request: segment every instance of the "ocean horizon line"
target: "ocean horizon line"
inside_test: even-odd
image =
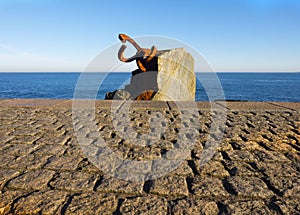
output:
[[[17,73],[23,74],[30,73],[28,74],[37,73],[74,73],[95,73],[130,73],[133,71],[117,71],[109,72],[101,71],[97,72],[93,71],[94,72],[78,71],[0,71],[0,75],[2,73],[10,73],[19,74]],[[240,73],[246,73],[244,74],[251,73],[294,73],[300,73],[300,71],[214,71],[212,72],[195,72],[196,74],[201,73]]]

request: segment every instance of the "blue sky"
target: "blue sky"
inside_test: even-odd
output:
[[[0,71],[82,71],[89,62],[94,57],[102,50],[118,41],[117,35],[122,32],[132,36],[157,35],[171,37],[187,43],[200,52],[209,62],[216,71],[300,71],[300,0],[205,0],[173,1],[153,0],[149,1],[81,0],[0,0]]]

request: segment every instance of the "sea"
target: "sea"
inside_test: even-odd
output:
[[[233,72],[229,73],[221,72],[215,75],[213,79],[211,75],[203,73],[196,73],[197,80],[196,89],[196,101],[209,101],[210,96],[208,96],[207,90],[204,86],[207,82],[216,83],[218,90],[221,90],[225,100],[232,101],[269,101],[292,102],[300,102],[300,73],[251,73]],[[39,73],[35,72],[31,73],[10,73],[0,73],[0,99],[17,98],[38,98],[61,99],[74,99],[74,93],[76,89],[78,81],[81,75],[80,72],[69,73],[65,72],[57,73]],[[96,99],[104,99],[107,92],[122,88],[129,83],[131,73],[125,72],[115,72],[113,73],[90,73],[89,76],[97,76],[101,83],[98,83],[99,87],[97,92]],[[212,83],[211,87],[214,87]]]

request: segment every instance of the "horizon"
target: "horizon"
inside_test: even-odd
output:
[[[95,56],[103,50],[112,45],[121,43],[117,38],[119,33],[126,33],[134,38],[145,35],[158,35],[182,41],[201,53],[216,72],[277,72],[300,72],[300,16],[299,12],[300,2],[295,0],[247,0],[243,1],[235,0],[223,1],[219,0],[205,1],[179,1],[171,3],[154,0],[147,7],[141,2],[130,3],[116,0],[107,2],[87,1],[56,0],[39,2],[30,0],[2,0],[0,4],[0,23],[2,27],[0,37],[0,72],[66,72],[83,71]],[[138,17],[139,11],[145,11],[149,18]],[[107,71],[104,64],[102,73]],[[155,46],[155,41],[150,42]],[[156,16],[151,16],[154,12]]]
[[[28,73],[103,73],[107,74],[112,73],[133,73],[130,71],[114,71],[110,72],[100,71],[99,72],[95,71],[89,71],[91,72],[85,71],[45,71],[47,72],[43,71],[0,71],[0,73],[23,73],[21,74]],[[217,73],[215,74],[222,73],[260,73],[281,73],[279,74],[288,73],[300,73],[300,71],[221,71],[203,72],[199,72],[195,71],[196,74],[203,73]]]

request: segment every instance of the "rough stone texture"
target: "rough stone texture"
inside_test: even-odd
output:
[[[194,71],[194,60],[191,54],[187,53],[184,49],[175,49],[158,56],[158,74],[157,78],[158,90],[157,92],[152,100],[169,101],[195,101],[196,81],[196,77]]]
[[[201,157],[206,148],[211,125],[211,116],[216,114],[210,110],[209,104],[200,102],[196,104],[167,102],[134,102],[129,109],[128,120],[130,125],[124,120],[117,119],[125,113],[111,114],[112,101],[97,101],[94,121],[97,128],[96,133],[84,127],[81,128],[84,134],[92,139],[84,148],[80,146],[75,134],[73,126],[71,101],[33,100],[0,100],[0,214],[300,214],[300,115],[298,103],[263,103],[229,103],[225,125],[225,131],[220,145],[215,148],[216,152],[208,162],[203,165]],[[83,153],[89,151],[97,157],[101,144],[99,137],[104,139],[113,152],[124,158],[139,161],[167,158],[166,163],[175,158],[165,153],[177,147],[187,153],[178,168],[172,169],[160,178],[146,181],[125,181],[114,177],[106,172],[126,166],[115,163],[97,168],[91,157]],[[179,130],[185,127],[192,130],[196,137],[194,147],[186,151],[181,144],[177,143]],[[137,168],[142,165],[145,172],[162,169],[156,161],[149,165],[136,164],[130,168],[128,173],[135,173]],[[148,134],[157,142],[131,142],[130,137],[142,139],[142,134]],[[188,114],[192,114],[190,121],[200,120],[199,126],[195,127],[184,118]],[[122,136],[111,121],[119,123],[119,129],[125,131]],[[153,131],[161,131],[159,135],[152,135]],[[133,128],[132,132],[127,131],[129,126]],[[190,141],[186,137],[180,140]],[[173,153],[174,157],[181,154]],[[166,120],[156,120],[161,117]]]
[[[55,189],[62,190],[66,190],[76,192],[92,191],[95,185],[96,181],[99,176],[97,174],[93,174],[82,172],[63,172],[53,178],[49,185]]]
[[[231,177],[228,181],[235,194],[243,198],[256,198],[256,197],[260,198],[264,198],[271,197],[274,195],[272,191],[268,190],[267,186],[261,179],[252,177]]]
[[[97,214],[101,214],[106,215],[113,214],[114,210],[115,212],[117,207],[118,202],[115,196],[116,195],[109,194],[105,194],[93,193],[91,192],[87,194],[82,194],[73,196],[70,203],[66,209],[64,214],[92,214],[90,215]]]
[[[275,202],[275,203],[279,208],[282,212],[284,214],[300,214],[300,203],[299,198],[291,198],[287,199],[281,199]]]
[[[1,192],[0,195],[0,214],[8,214],[11,210],[13,208],[11,208],[14,201],[16,199],[26,194],[25,192],[17,190],[7,190],[9,191]]]
[[[271,211],[266,204],[262,201],[258,201],[254,200],[255,201],[248,201],[229,203],[227,206],[228,210],[228,214],[233,214],[237,215],[242,214],[274,214],[274,211]]]
[[[27,172],[20,176],[13,179],[9,182],[7,186],[10,188],[16,189],[31,190],[42,190],[47,189],[48,183],[51,180],[55,173],[54,171],[44,170],[32,170],[34,171]]]
[[[164,177],[154,180],[150,188],[150,193],[156,194],[164,196],[164,195],[167,196],[180,197],[189,195],[188,194],[188,190],[187,183],[185,177],[177,176],[168,176]]]
[[[197,176],[192,180],[191,185],[191,190],[193,194],[198,197],[216,198],[222,198],[227,196],[228,198],[229,194],[223,185],[223,183],[220,179],[212,177],[205,177]]]
[[[53,214],[57,213],[60,206],[65,202],[67,195],[65,192],[61,191],[54,191],[50,190],[50,191],[35,192],[27,196],[21,198],[16,201],[12,210],[17,214]]]
[[[189,214],[204,214],[202,215],[218,214],[219,212],[218,205],[213,201],[208,201],[196,199],[185,199],[183,200],[179,200],[178,202],[174,203],[174,205],[172,208],[172,214],[176,215]]]
[[[76,169],[78,165],[82,159],[77,157],[66,156],[60,157],[59,157],[54,156],[49,159],[48,159],[47,163],[44,167],[45,169],[62,170],[76,170]]]
[[[141,214],[150,215],[154,214],[161,215],[166,215],[167,213],[167,203],[166,199],[159,197],[151,196],[147,196],[145,197],[139,197],[130,199],[126,199],[122,204],[120,210],[122,214]]]
[[[143,194],[143,182],[137,181],[134,182],[118,179],[111,177],[103,176],[105,177],[101,180],[101,184],[97,187],[96,191],[102,192],[115,193],[122,193],[136,195]]]

